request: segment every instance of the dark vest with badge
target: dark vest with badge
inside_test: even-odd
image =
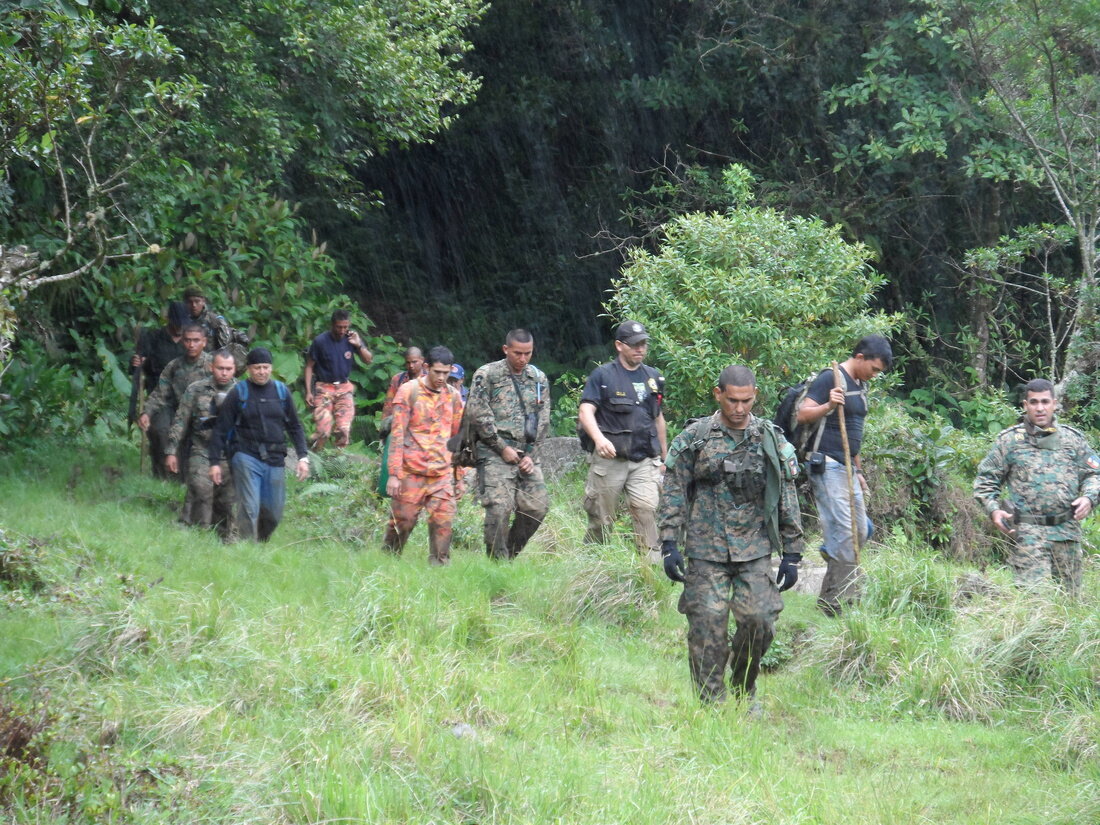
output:
[[[589,378],[590,386],[599,391],[599,402],[596,406],[595,419],[601,433],[611,441],[618,456],[634,461],[661,456],[655,421],[660,416],[664,390],[664,379],[656,369],[643,364],[636,370],[627,370],[616,360],[598,367]],[[588,400],[587,390],[581,400]]]

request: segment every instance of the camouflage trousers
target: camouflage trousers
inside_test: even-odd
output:
[[[437,477],[429,477],[409,473],[401,481],[401,489],[391,500],[391,515],[384,538],[384,549],[397,554],[401,553],[418,519],[421,510],[426,510],[428,515],[429,545],[429,563],[433,565],[444,565],[449,563],[453,521],[456,510],[454,475],[448,473]]]
[[[155,478],[167,479],[176,481],[180,479],[166,470],[164,464],[168,439],[168,434],[173,421],[173,415],[171,410],[162,408],[150,417],[150,425],[146,433],[148,441],[148,450],[152,473]]]
[[[1083,576],[1082,552],[1079,541],[1054,539],[1049,536],[1050,529],[1036,525],[1017,524],[1015,540],[1009,552],[1008,562],[1013,571],[1016,584],[1022,587],[1035,587],[1053,579],[1058,584],[1071,596],[1076,597],[1080,592]]]
[[[691,675],[702,701],[711,702],[725,700],[727,689],[724,678],[727,665],[730,672],[730,686],[735,695],[753,695],[762,659],[774,637],[776,619],[783,608],[782,599],[772,578],[770,556],[746,562],[711,562],[689,557],[685,584],[678,608],[688,619],[688,646]],[[730,638],[729,619],[731,612],[736,624],[736,632]]]
[[[314,424],[312,443],[314,449],[322,449],[335,429],[334,446],[338,448],[346,447],[350,440],[350,430],[355,411],[354,402],[354,385],[349,381],[338,384],[316,382],[312,412]]]
[[[480,504],[485,508],[484,537],[487,555],[499,559],[515,558],[524,548],[541,524],[549,508],[549,499],[541,468],[536,464],[532,473],[528,475],[521,473],[517,465],[508,464],[495,454],[483,458],[478,467],[478,488]]]
[[[230,542],[238,538],[236,515],[236,493],[230,477],[230,467],[227,461],[220,462],[224,482],[216,486],[209,478],[209,461],[203,451],[193,451],[188,463],[186,480],[187,490],[183,519],[186,524],[207,528],[214,527],[223,540]]]
[[[619,458],[605,459],[594,453],[590,455],[590,467],[585,486],[584,508],[589,517],[585,540],[591,542],[605,542],[618,510],[620,497],[625,492],[632,519],[634,539],[640,552],[649,554],[652,561],[659,563],[659,536],[656,521],[656,512],[659,505],[661,476],[659,459],[649,458],[634,462]]]

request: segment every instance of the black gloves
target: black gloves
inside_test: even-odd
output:
[[[798,569],[797,565],[801,562],[803,556],[799,553],[783,553],[781,559],[777,574],[776,583],[780,592],[787,590],[795,586],[798,579]]]
[[[677,548],[677,543],[673,540],[664,540],[661,544],[661,554],[663,559],[665,575],[672,581],[685,582],[685,563],[683,557]]]

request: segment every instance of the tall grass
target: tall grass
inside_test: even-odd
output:
[[[1097,813],[1097,572],[1090,567],[1088,595],[1079,603],[1014,592],[1002,575],[987,594],[960,601],[955,583],[959,573],[919,548],[888,541],[869,561],[866,601],[836,621],[819,616],[809,595],[787,596],[779,628],[785,651],[759,683],[763,717],[749,717],[743,704],[700,707],[690,684],[677,588],[635,554],[625,534],[601,547],[584,547],[574,477],[555,487],[549,521],[514,564],[488,560],[480,545],[480,511],[463,500],[453,565],[429,569],[423,527],[400,559],[377,550],[385,514],[351,466],[324,479],[341,493],[292,491],[287,517],[270,545],[221,545],[214,536],[175,527],[171,505],[179,490],[155,481],[99,473],[98,464],[126,466],[120,453],[101,447],[75,459],[82,472],[58,466],[41,473],[26,455],[0,483],[0,529],[45,546],[35,580],[0,584],[0,705],[10,717],[38,726],[44,760],[0,760],[0,811],[14,822],[429,823],[925,823],[1085,822]]]

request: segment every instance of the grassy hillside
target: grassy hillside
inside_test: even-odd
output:
[[[379,552],[384,513],[372,495],[371,471],[336,463],[320,481],[292,486],[287,517],[270,545],[221,546],[212,536],[178,527],[172,509],[182,489],[138,477],[133,447],[54,444],[0,460],[0,813],[11,822],[414,823],[1069,823],[1100,823],[1100,574],[1092,558],[1082,601],[1018,594],[999,570],[958,590],[961,573],[894,535],[869,551],[870,586],[864,606],[837,621],[819,616],[809,595],[788,595],[768,671],[760,680],[763,715],[750,718],[742,705],[701,708],[691,691],[677,587],[621,544],[583,548],[579,476],[554,489],[554,510],[529,550],[514,564],[492,563],[480,549],[480,510],[468,500],[461,505],[452,566],[428,568],[424,527],[419,527],[402,559]]]

